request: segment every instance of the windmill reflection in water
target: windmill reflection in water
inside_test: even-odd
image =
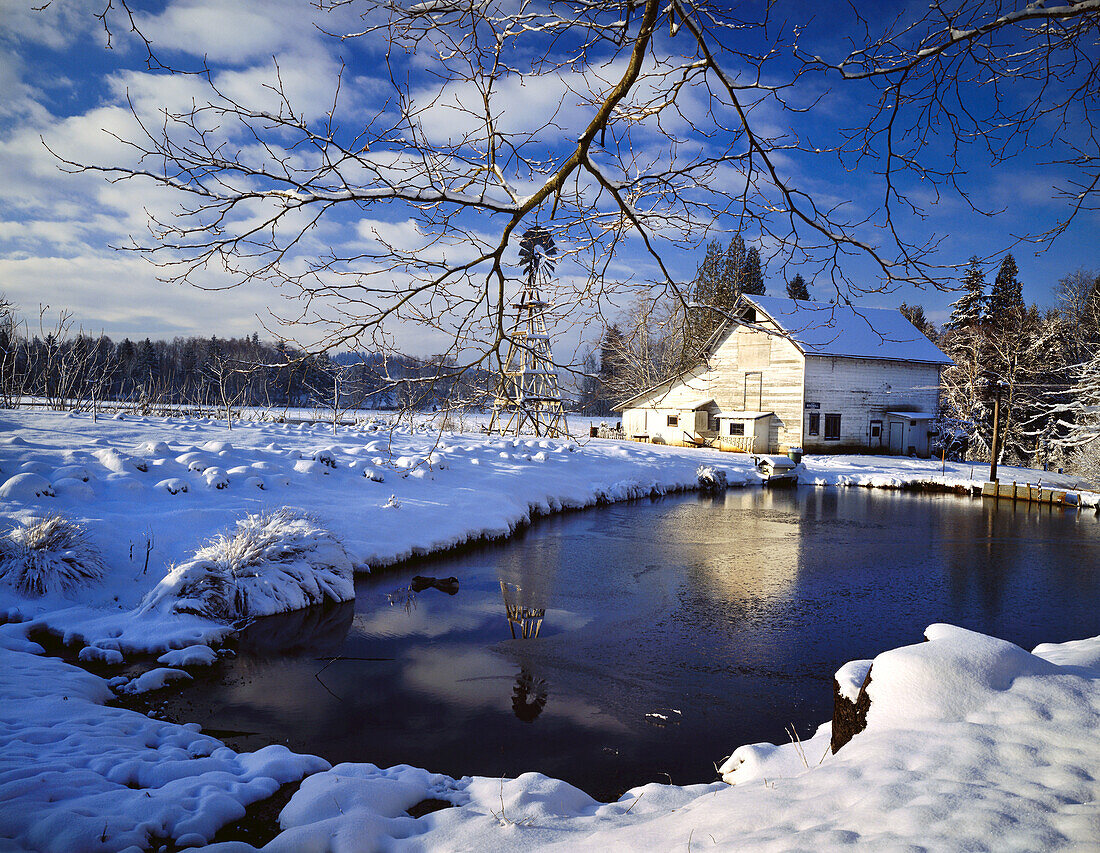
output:
[[[538,637],[545,614],[545,608],[532,608],[519,603],[524,593],[517,584],[509,584],[501,579],[500,586],[512,639],[530,640]],[[532,673],[524,660],[513,688],[512,706],[515,716],[525,722],[533,722],[543,710],[548,700],[548,683]]]

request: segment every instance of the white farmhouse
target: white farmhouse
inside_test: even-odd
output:
[[[939,412],[940,373],[953,362],[897,310],[853,307],[780,298],[742,295],[731,312],[734,318],[716,330],[694,367],[617,405],[627,437],[671,444],[707,444],[733,450],[763,453],[783,452],[797,445],[812,453],[867,450],[927,456],[931,450],[934,422]]]

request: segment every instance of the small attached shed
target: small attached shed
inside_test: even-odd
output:
[[[930,453],[931,438],[936,434],[932,423],[936,418],[935,414],[928,412],[887,411],[886,418],[884,445],[891,454],[927,457]]]
[[[770,449],[773,412],[733,412],[718,415],[719,433],[719,445],[722,449],[742,451],[749,453],[767,453]]]
[[[675,445],[709,443],[717,437],[720,409],[712,397],[658,408],[633,409],[623,413],[623,429],[626,436],[638,440]]]

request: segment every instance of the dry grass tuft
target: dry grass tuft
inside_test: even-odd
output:
[[[25,594],[36,595],[64,591],[101,580],[105,568],[99,553],[90,540],[85,530],[78,524],[59,515],[53,514],[43,518],[34,518],[13,528],[6,537],[0,538],[0,578]]]
[[[190,613],[222,621],[231,621],[295,609],[329,601],[343,601],[354,597],[351,562],[338,539],[309,514],[295,508],[285,507],[276,511],[248,516],[238,521],[234,530],[217,536],[195,554],[190,561],[171,570],[166,578],[147,598],[144,606],[150,607],[170,599],[172,611]]]

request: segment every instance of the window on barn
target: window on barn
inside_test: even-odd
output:
[[[729,434],[732,436],[745,436],[745,424],[742,422],[730,422],[729,427]]]
[[[841,432],[841,414],[826,414],[824,417],[824,440],[839,440]]]
[[[672,427],[678,427],[678,415],[669,415],[667,418],[667,426]]]
[[[820,413],[810,413],[807,434],[810,436],[820,436]]]

